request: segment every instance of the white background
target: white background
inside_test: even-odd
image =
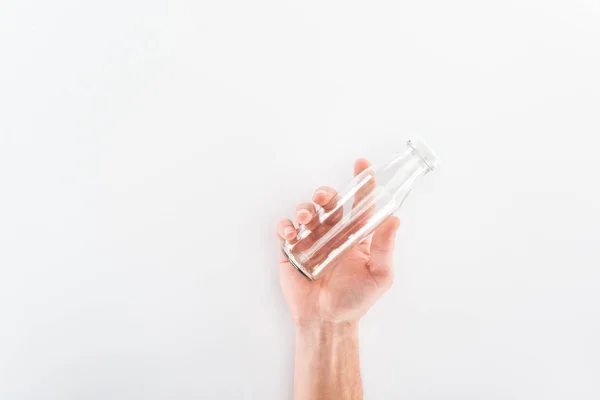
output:
[[[356,156],[382,161],[412,137],[424,137],[443,160],[442,167],[415,189],[401,210],[403,225],[397,237],[396,283],[361,323],[361,357],[366,399],[600,399],[600,202],[598,149],[600,128],[600,4],[597,0],[423,1],[75,1],[2,0],[0,16],[0,399],[291,399],[294,332],[278,286],[274,224],[322,184],[338,185],[348,179]]]

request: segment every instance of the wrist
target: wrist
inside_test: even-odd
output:
[[[331,322],[327,321],[304,321],[306,322],[296,324],[296,334],[298,338],[312,339],[321,342],[328,342],[335,338],[352,337],[358,336],[358,321]]]

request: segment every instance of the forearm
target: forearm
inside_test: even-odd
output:
[[[362,400],[362,385],[360,374],[358,339],[358,322],[337,324],[323,323],[297,327],[296,332],[295,368],[294,377],[294,400],[317,400],[321,399],[334,400]]]

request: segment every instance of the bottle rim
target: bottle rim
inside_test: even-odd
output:
[[[425,142],[421,141],[415,141],[409,140],[406,145],[411,149],[413,153],[420,157],[427,166],[430,171],[432,171],[439,167],[440,161],[433,151]]]

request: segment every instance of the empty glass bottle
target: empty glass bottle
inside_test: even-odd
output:
[[[318,279],[326,268],[331,265],[341,253],[366,237],[384,220],[399,208],[417,180],[438,166],[439,161],[431,149],[423,142],[408,141],[406,149],[403,153],[395,155],[391,160],[378,168],[370,167],[358,175],[326,205],[318,209],[318,221],[311,223],[311,230],[302,225],[295,239],[283,242],[282,250],[292,265],[312,281]]]

